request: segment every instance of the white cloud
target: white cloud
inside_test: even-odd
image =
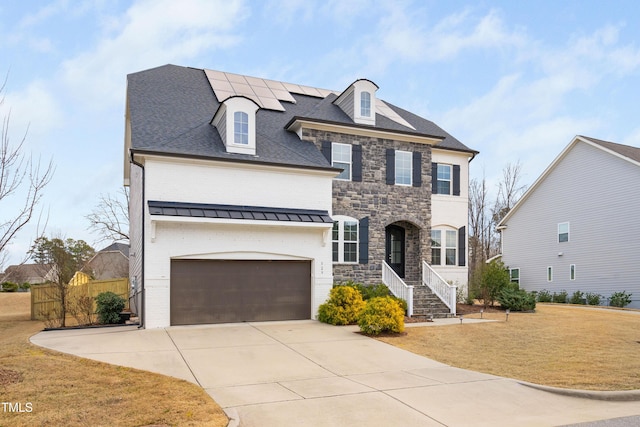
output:
[[[3,118],[10,112],[10,136],[15,143],[22,139],[28,128],[27,145],[33,146],[37,150],[42,149],[42,141],[52,130],[62,126],[62,120],[61,107],[56,101],[50,90],[44,82],[37,80],[32,82],[23,90],[16,92],[7,92],[5,97],[4,104],[0,110]]]
[[[126,74],[168,63],[179,63],[205,52],[211,52],[217,49],[230,47],[239,40],[233,33],[245,17],[245,12],[240,1],[220,1],[194,0],[177,2],[170,0],[142,0],[135,3],[117,21],[122,23],[114,29],[113,19],[105,19],[114,34],[107,36],[91,49],[64,63],[62,67],[64,80],[74,93],[86,103],[106,104],[119,103],[124,95],[124,82]]]

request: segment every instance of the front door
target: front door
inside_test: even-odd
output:
[[[389,265],[401,279],[405,277],[405,232],[404,228],[397,226],[391,225],[386,228],[386,260]]]

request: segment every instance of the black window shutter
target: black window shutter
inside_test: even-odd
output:
[[[453,165],[453,195],[458,196],[460,195],[460,165]]]
[[[358,182],[362,181],[362,145],[352,145],[352,181]]]
[[[466,266],[466,227],[464,226],[458,229],[458,266]]]
[[[413,177],[413,181],[412,185],[415,187],[420,187],[422,183],[421,164],[422,152],[413,152],[413,163],[412,167]]]
[[[395,149],[386,149],[386,184],[391,185],[395,184]]]
[[[323,141],[325,140],[321,141],[322,146],[321,151],[324,156],[328,161],[331,165],[332,161],[332,143],[329,141]]]
[[[437,194],[437,174],[438,164],[436,163],[432,163],[431,177],[432,183],[432,194]]]
[[[369,232],[369,217],[365,217],[359,220],[359,264],[368,264],[368,254]]]

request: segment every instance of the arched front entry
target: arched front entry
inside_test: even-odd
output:
[[[387,263],[401,279],[405,277],[405,262],[406,258],[405,251],[405,228],[395,225],[390,225],[385,228],[386,234],[386,244],[385,259]]]

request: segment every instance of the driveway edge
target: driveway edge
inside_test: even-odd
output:
[[[528,387],[551,393],[567,396],[587,399],[609,401],[640,401],[640,390],[612,391],[594,391],[590,390],[568,389],[547,386],[521,381],[517,381],[518,383]]]

